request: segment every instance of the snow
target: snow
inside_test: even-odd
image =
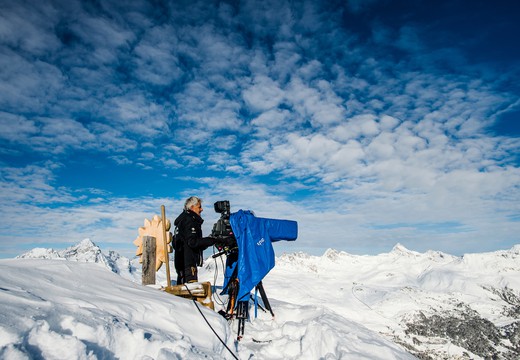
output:
[[[457,257],[434,251],[416,253],[398,244],[388,253],[372,256],[358,256],[330,249],[321,256],[313,256],[300,252],[278,256],[275,268],[264,278],[263,285],[275,314],[274,318],[268,313],[250,306],[250,320],[246,323],[244,337],[237,342],[237,323],[227,321],[216,312],[225,307],[226,296],[214,294],[215,311],[159,289],[165,282],[164,265],[158,273],[158,286],[142,286],[140,268],[137,259],[129,260],[113,252],[106,255],[88,239],[66,250],[35,249],[15,259],[0,260],[0,359],[232,359],[236,357],[242,359],[414,359],[416,355],[433,359],[484,358],[477,350],[446,337],[413,333],[411,324],[420,325],[422,320],[441,315],[451,319],[460,316],[476,316],[488,325],[509,329],[519,323],[520,295],[520,245],[508,250]],[[200,281],[211,281],[218,289],[222,284],[223,257],[207,260],[199,275]],[[498,358],[518,358],[519,352],[509,337],[493,345],[492,351],[500,352]]]
[[[0,358],[88,359],[105,358],[139,359],[145,356],[156,358],[203,358],[222,353],[223,346],[196,312],[193,303],[157,290],[131,282],[108,270],[101,263],[85,263],[68,261],[17,259],[0,261],[1,307],[2,340]],[[211,326],[232,344],[229,328],[225,320],[211,310],[202,309]]]

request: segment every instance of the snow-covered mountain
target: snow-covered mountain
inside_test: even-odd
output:
[[[520,359],[520,244],[508,250],[457,257],[437,251],[418,253],[397,244],[390,252],[374,256],[358,256],[330,249],[322,256],[313,256],[303,253],[284,254],[277,258],[276,266],[264,279],[263,284],[276,316],[258,310],[256,319],[251,308],[251,321],[246,324],[245,338],[233,344],[237,325],[227,323],[214,312],[202,309],[211,324],[220,329],[220,335],[230,348],[231,352],[211,333],[199,313],[189,301],[140,285],[140,267],[136,259],[131,261],[112,253],[106,255],[88,239],[63,251],[35,249],[17,259],[0,261],[0,358],[15,354],[21,358],[32,358],[37,348],[39,358],[61,358],[43,343],[49,339],[57,345],[72,344],[72,357],[89,359],[100,358],[222,358],[293,359],[343,358],[348,359],[403,359],[416,357],[423,359]],[[223,259],[207,259],[199,278],[222,285]],[[217,310],[224,306],[225,296],[215,296]],[[164,266],[158,273],[158,283],[165,284]],[[4,324],[19,323],[14,331]],[[196,334],[204,334],[204,341]]]
[[[106,254],[94,243],[89,239],[85,239],[75,245],[59,251],[53,249],[43,248],[35,248],[16,257],[20,259],[45,259],[64,260],[91,263],[99,263],[105,266],[107,269],[120,275],[127,279],[134,280],[140,279],[140,274],[136,270],[136,265],[138,265],[138,261],[131,261],[127,258],[114,251],[110,251]]]
[[[433,359],[477,358],[520,359],[520,246],[516,245],[511,250],[479,254],[470,254],[459,257],[432,251],[421,253],[411,251],[398,244],[388,253],[375,256],[357,256],[329,249],[321,258],[301,253],[285,254],[278,258],[277,265],[265,280],[264,285],[276,298],[305,305],[324,304],[336,313],[346,318],[362,324],[401,345],[420,358]],[[288,282],[292,286],[282,286]]]

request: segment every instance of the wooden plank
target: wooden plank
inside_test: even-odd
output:
[[[167,221],[165,213],[165,206],[161,205],[162,227],[163,234],[164,248],[164,256],[166,267],[167,287],[171,285],[171,279],[169,262],[168,249],[168,236],[166,226],[166,221]]]
[[[166,292],[174,295],[189,299],[193,299],[197,300],[201,304],[209,308],[214,309],[214,304],[212,298],[211,282],[203,282],[201,283],[191,283],[179,285],[175,285],[164,288]],[[188,286],[189,290],[190,291],[185,287]]]
[[[143,236],[143,243],[142,266],[142,284],[145,285],[156,284],[156,238],[151,236]]]

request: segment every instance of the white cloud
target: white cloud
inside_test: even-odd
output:
[[[343,100],[332,91],[329,84],[325,81],[319,81],[316,88],[309,86],[303,82],[298,78],[294,78],[291,82],[288,87],[286,96],[293,109],[298,115],[302,121],[308,118],[312,125],[315,127],[337,123],[343,119],[344,113],[344,109],[342,104]]]
[[[264,76],[257,76],[254,80],[253,85],[243,91],[243,97],[247,105],[254,111],[267,111],[275,108],[284,100],[284,92],[275,81],[268,77]]]
[[[58,219],[64,231],[114,239],[128,237],[131,226],[124,216],[134,220],[143,213],[126,208],[151,208],[155,200],[147,198],[125,199],[123,195],[91,195],[91,189],[76,189],[61,185],[56,160],[66,164],[68,155],[106,154],[114,166],[156,170],[168,179],[172,173],[189,185],[173,194],[200,191],[209,198],[230,196],[234,202],[279,218],[279,213],[301,220],[301,242],[310,247],[316,239],[328,239],[326,246],[344,248],[357,242],[398,241],[398,236],[428,241],[415,224],[453,222],[461,225],[448,238],[454,242],[493,235],[491,221],[505,238],[519,225],[507,219],[518,213],[518,168],[514,162],[519,146],[516,138],[493,137],[486,133],[499,114],[517,103],[517,97],[496,90],[499,79],[481,80],[477,68],[457,68],[447,73],[435,64],[446,54],[461,54],[451,48],[429,53],[422,30],[407,24],[397,32],[380,24],[372,28],[372,38],[361,44],[353,29],[344,27],[340,11],[330,11],[326,4],[314,2],[244,1],[237,7],[220,2],[215,8],[202,1],[162,8],[145,2],[122,5],[104,0],[98,8],[71,1],[57,5],[33,4],[31,8],[12,2],[0,16],[0,93],[0,124],[3,156],[2,211],[13,224],[3,230],[26,229],[22,221],[9,213],[33,212],[47,239],[60,227],[44,223],[67,215],[67,205],[60,209],[59,204],[74,204],[73,214],[81,217],[76,225]],[[35,153],[54,162],[15,167],[8,158]],[[344,9],[360,13],[376,5],[376,1],[349,1]],[[412,53],[412,58],[379,55],[398,46]],[[115,227],[96,229],[97,219],[108,219]],[[411,223],[391,231],[375,224]],[[45,203],[59,206],[47,210]],[[209,172],[215,177],[201,179]],[[319,230],[313,225],[320,219]]]
[[[370,159],[378,159],[383,160],[388,159],[394,156],[395,152],[394,144],[395,142],[395,135],[390,132],[383,132],[374,138],[367,147],[366,150],[367,157]]]
[[[3,138],[16,145],[21,145],[33,151],[56,154],[62,153],[71,149],[92,149],[92,144],[95,140],[95,136],[80,123],[72,119],[58,118],[35,118],[31,120],[26,119],[20,116],[16,116],[3,112],[0,116],[0,125],[3,129],[2,134]]]
[[[188,139],[193,141],[210,138],[211,134],[215,131],[226,129],[239,130],[242,123],[238,113],[241,105],[236,101],[227,99],[225,95],[218,92],[206,84],[193,82],[188,85],[186,91],[176,96],[178,104],[177,111],[178,118],[183,126],[190,126],[192,130],[185,130],[185,136],[189,136]]]
[[[290,111],[283,109],[284,110],[276,109],[271,109],[262,113],[251,121],[251,125],[255,128],[259,136],[269,137],[270,133],[270,130],[280,128],[289,122],[291,115]]]
[[[104,106],[100,109],[100,113],[104,115],[110,125],[126,134],[130,137],[136,134],[146,139],[153,139],[167,132],[167,109],[157,104],[140,93],[130,93],[122,96],[115,96],[105,102]]]
[[[10,142],[21,142],[38,132],[38,129],[34,121],[27,119],[24,117],[5,112],[0,112],[0,137]]]
[[[330,154],[325,162],[326,165],[324,173],[330,175],[330,173],[336,173],[335,177],[339,179],[346,176],[351,177],[356,177],[360,176],[359,171],[362,161],[364,161],[366,153],[362,145],[357,140],[350,140],[344,144],[342,144],[340,148],[332,154]]]
[[[133,161],[126,157],[121,155],[116,155],[114,156],[110,156],[109,158],[113,160],[115,162],[120,165],[129,165],[133,163]]]
[[[364,115],[358,115],[348,119],[344,119],[342,123],[329,129],[330,137],[339,141],[344,142],[353,139],[357,139],[363,137],[373,137],[379,133],[379,126],[374,115],[368,114]]]
[[[278,41],[273,45],[274,61],[268,64],[269,68],[269,71],[282,81],[284,81],[293,75],[295,69],[299,69],[303,60],[304,60],[296,43],[285,41]]]
[[[0,38],[4,43],[16,48],[20,48],[34,55],[43,55],[56,50],[62,45],[53,30],[53,26],[58,20],[59,12],[52,5],[42,2],[28,4],[31,9],[24,8],[24,5],[18,2],[2,5],[3,9],[8,11],[0,12]]]
[[[179,45],[176,34],[175,29],[170,26],[164,25],[160,27],[155,27],[147,31],[145,35],[134,49],[136,56],[135,61],[137,65],[134,71],[138,79],[157,85],[166,85],[179,80],[183,73],[177,56]]]
[[[90,16],[85,13],[75,22],[70,24],[70,29],[85,43],[92,46],[94,50],[91,56],[95,63],[100,64],[110,64],[117,61],[119,49],[128,49],[131,42],[135,41],[135,34],[123,25],[112,19],[106,18],[102,16]]]
[[[55,65],[39,60],[32,61],[9,49],[4,48],[0,48],[0,66],[2,69],[0,80],[0,89],[2,93],[2,97],[0,97],[0,104],[4,111],[13,112],[30,112],[41,113],[46,111],[52,104],[59,93],[63,88],[65,79],[62,73]]]
[[[96,143],[92,144],[97,150],[102,151],[107,151],[122,152],[135,149],[137,147],[137,143],[134,139],[129,139],[124,132],[123,129],[120,130],[113,127],[103,123],[96,122],[89,124],[89,127],[96,136]]]
[[[76,200],[71,191],[61,188],[56,188],[51,185],[56,179],[55,171],[61,167],[61,164],[48,161],[40,165],[30,165],[18,168],[12,167],[2,167],[2,176],[0,196],[2,200],[2,213],[6,214],[10,213],[7,209],[12,209],[16,208],[22,204],[29,203],[37,204],[70,203]],[[10,216],[14,216],[14,214],[22,214],[14,210]]]

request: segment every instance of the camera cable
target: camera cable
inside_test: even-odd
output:
[[[215,272],[213,282],[213,288],[216,290],[218,275],[219,269],[219,265],[217,262],[217,258],[214,258],[215,268]],[[221,306],[225,306],[226,304],[225,302],[215,290],[214,294],[214,298],[216,303]],[[225,268],[224,259],[220,256],[220,260],[222,268],[223,269]],[[215,247],[214,245],[213,249],[214,255],[215,253]]]
[[[239,360],[239,359],[234,353],[221,338],[215,330],[211,325],[206,317],[203,313],[194,297],[189,288],[186,284],[184,284],[187,290],[193,298],[192,300],[195,305],[195,306],[209,327],[218,339],[223,345],[230,353],[233,357],[234,359]]]

